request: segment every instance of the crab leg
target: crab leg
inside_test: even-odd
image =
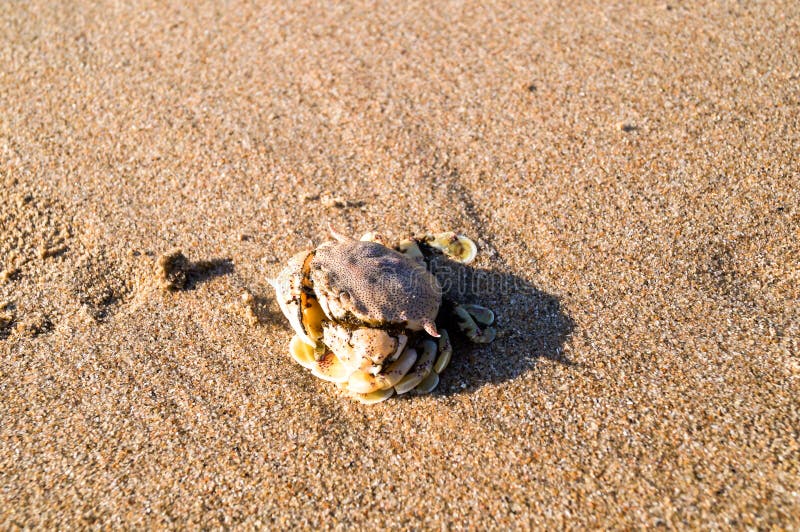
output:
[[[485,326],[493,325],[495,318],[494,312],[489,308],[474,304],[464,304],[460,305],[475,319],[475,321]]]
[[[289,350],[290,354],[295,361],[296,362],[307,369],[312,370],[316,365],[315,349],[304,342],[299,335],[294,335],[290,341]]]
[[[366,394],[359,394],[355,393],[351,395],[353,398],[364,404],[368,404],[369,405],[384,401],[390,397],[394,394],[394,388],[390,388],[386,389],[380,390]]]
[[[357,370],[350,375],[347,387],[349,391],[357,393],[366,394],[380,390],[394,387],[409,371],[417,359],[417,353],[415,349],[409,347],[398,360],[389,365],[385,372],[376,375],[372,375],[363,371]]]
[[[441,373],[448,366],[452,356],[452,346],[447,331],[443,329],[440,333],[441,335],[438,344],[438,356],[434,365],[434,371],[437,373]]]
[[[321,357],[317,358],[315,350],[304,342],[297,334],[291,339],[289,350],[292,357],[296,362],[307,369],[311,370],[313,375],[323,380],[336,383],[342,383],[346,382],[350,376],[351,372],[337,357],[333,352],[329,351],[323,353]]]
[[[350,376],[351,372],[347,367],[343,365],[336,355],[332,351],[327,351],[324,355],[317,360],[316,364],[311,370],[313,375],[323,380],[336,383],[340,383],[347,382]]]
[[[422,380],[412,392],[419,395],[424,394],[430,393],[432,391],[438,386],[440,378],[438,373],[432,370],[425,379]]]
[[[438,341],[438,346],[436,346],[436,352],[438,355],[431,371],[429,371],[425,377],[421,379],[411,391],[418,395],[430,393],[438,386],[440,380],[439,375],[448,365],[452,356],[452,348],[447,331],[443,328],[440,332],[441,335]],[[401,390],[403,382],[402,380],[395,388],[398,394],[403,393]],[[407,376],[404,381],[410,377]]]
[[[403,352],[406,346],[408,338],[405,334],[399,334],[397,338],[398,340],[398,345],[395,353],[388,357],[388,362],[393,362],[399,358]]]
[[[479,315],[476,317],[464,306],[460,305],[455,305],[454,311],[458,320],[458,325],[461,330],[472,342],[484,344],[492,342],[496,336],[496,330],[488,325],[485,329],[481,329],[476,322],[476,319],[483,324],[482,318],[487,318],[490,312],[492,318],[494,317],[490,310],[480,306],[479,308],[489,313],[479,312],[475,313]]]
[[[395,390],[397,394],[404,394],[417,386],[424,379],[428,376],[432,369],[437,352],[437,344],[430,340],[425,340],[422,344],[422,353],[413,369],[401,380],[394,386]]]

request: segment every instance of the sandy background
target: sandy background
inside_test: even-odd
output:
[[[231,3],[0,3],[0,468],[0,528],[30,525],[227,526],[231,525],[484,526],[800,526],[799,196],[800,174],[800,11],[796,2],[602,4],[577,2],[408,4]],[[459,230],[481,243],[477,268],[495,281],[475,298],[497,311],[502,337],[484,349],[461,344],[437,394],[366,407],[349,401],[287,359],[288,329],[266,281],[293,252],[323,241],[327,222],[353,235],[377,228],[396,238],[417,230]],[[154,272],[158,257],[177,247],[193,262],[187,289],[164,293]]]

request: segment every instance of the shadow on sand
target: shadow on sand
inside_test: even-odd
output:
[[[184,289],[189,290],[195,289],[198,285],[217,277],[230,274],[234,272],[234,266],[232,260],[228,258],[221,258],[204,261],[189,262],[186,272],[186,283]]]
[[[214,278],[232,273],[234,269],[232,260],[227,258],[219,258],[197,261],[190,261],[180,251],[176,250],[159,258],[157,262],[156,275],[163,289],[174,291],[194,290],[201,284]]]
[[[452,340],[454,352],[450,365],[442,374],[440,385],[433,394],[448,395],[471,392],[488,383],[500,383],[514,379],[533,368],[539,358],[544,358],[569,366],[574,365],[563,353],[563,347],[574,328],[574,321],[567,315],[556,297],[541,290],[514,274],[470,267],[442,259],[430,265],[443,288],[445,301],[478,304],[491,308],[496,314],[497,337],[491,344],[473,344],[462,335],[449,312],[440,314],[439,325],[447,329]]]

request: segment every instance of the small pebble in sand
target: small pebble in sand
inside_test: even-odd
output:
[[[241,305],[235,301],[229,303],[225,306],[226,310],[234,314],[242,315],[249,326],[253,326],[258,324],[259,322],[258,316],[255,310],[256,299],[249,291],[245,290],[240,297]]]
[[[17,198],[17,207],[21,208],[22,207],[27,204],[31,203],[34,197],[30,194],[25,194]]]
[[[320,197],[321,202],[324,207],[329,208],[345,208],[350,204],[343,198],[326,193]]]
[[[362,207],[365,203],[362,201],[352,201],[327,191],[326,191],[321,193],[309,193],[302,196],[303,201],[307,202],[314,201],[320,201],[323,207],[328,208],[334,208],[341,209],[358,207]]]
[[[17,268],[11,268],[0,271],[0,283],[3,283],[13,279],[16,275],[20,273],[20,270]]]
[[[182,254],[181,250],[174,250],[166,254],[160,256],[157,261],[155,272],[155,276],[162,290],[169,291],[181,290],[186,286],[188,278],[187,272],[190,268],[190,264],[187,258]]]
[[[53,329],[53,324],[49,317],[40,313],[36,313],[26,317],[19,322],[15,328],[16,332],[19,336],[31,338],[50,331]]]
[[[51,246],[47,246],[41,245],[38,251],[38,254],[41,259],[45,259],[57,256],[63,253],[67,250],[67,246],[62,244],[60,245]]]
[[[246,305],[251,306],[254,302],[254,297],[249,291],[245,291],[241,296],[242,302]]]
[[[0,311],[0,340],[7,338],[11,333],[11,326],[15,317],[11,313]]]
[[[629,122],[624,121],[620,121],[615,126],[617,130],[624,132],[631,132],[636,130],[637,129],[636,125]]]
[[[255,298],[249,291],[245,291],[241,297],[242,302],[244,306],[243,314],[248,324],[252,326],[257,324],[259,320],[254,308],[255,304]]]

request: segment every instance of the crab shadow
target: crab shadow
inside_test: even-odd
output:
[[[497,317],[494,326],[497,331],[497,338],[489,344],[474,344],[463,336],[451,315],[440,316],[439,324],[448,330],[453,344],[453,356],[449,366],[442,374],[441,383],[432,394],[445,396],[472,392],[487,384],[496,384],[512,380],[533,369],[539,360],[543,358],[568,366],[576,365],[564,355],[564,345],[574,330],[574,321],[566,312],[557,297],[539,289],[524,279],[512,273],[504,273],[494,270],[470,268],[447,260],[445,264],[433,265],[433,271],[443,288],[445,300],[456,303],[474,303],[491,308]]]
[[[232,260],[228,258],[216,258],[208,260],[187,261],[179,266],[184,279],[176,289],[184,291],[196,290],[198,286],[215,278],[228,275],[234,272],[234,265]]]
[[[285,319],[276,302],[274,295],[270,294],[266,288],[260,287],[257,289],[252,290],[253,294],[253,301],[251,308],[256,318],[259,325],[283,323]]]

